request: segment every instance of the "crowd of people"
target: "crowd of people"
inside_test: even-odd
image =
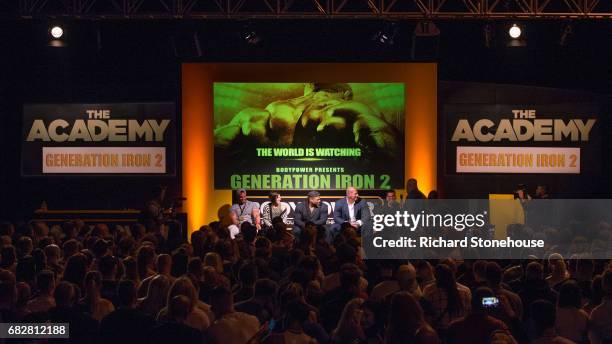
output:
[[[453,258],[422,260],[365,260],[359,230],[366,212],[357,200],[357,190],[349,188],[346,198],[335,203],[333,225],[326,225],[328,209],[321,209],[320,195],[312,191],[296,209],[293,229],[286,224],[288,209],[280,205],[280,194],[272,194],[270,204],[260,212],[256,203],[248,201],[244,189],[237,192],[238,200],[227,216],[192,232],[188,241],[170,240],[172,229],[161,220],[129,225],[92,224],[77,220],[52,225],[38,221],[18,223],[4,222],[0,224],[0,323],[70,323],[70,339],[37,340],[41,342],[68,341],[75,343],[288,343],[372,343],[612,343],[612,270],[607,260],[595,260],[586,255],[566,257],[554,252],[528,259],[464,260]],[[425,198],[412,181],[409,197]],[[393,207],[394,195],[388,193],[386,206]],[[31,338],[14,341],[37,342]]]

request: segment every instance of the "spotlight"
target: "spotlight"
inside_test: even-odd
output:
[[[562,46],[566,46],[569,42],[574,33],[574,32],[573,28],[571,24],[567,24],[564,29],[562,33],[559,41],[559,45]]]
[[[398,31],[397,23],[393,22],[389,22],[384,25],[373,37],[372,39],[376,42],[382,45],[388,45],[390,46],[394,44],[395,37]]]
[[[250,45],[256,45],[260,42],[262,38],[261,37],[255,28],[255,25],[252,23],[247,23],[245,24],[244,24],[242,29],[240,35],[243,40]]]
[[[514,39],[519,39],[522,33],[522,31],[520,27],[517,24],[513,24],[511,28],[510,28],[508,32],[511,38]]]
[[[412,41],[411,58],[414,60],[426,60],[437,59],[439,52],[439,43],[440,31],[433,21],[421,21],[416,24],[413,34]]]
[[[56,26],[58,25],[51,27],[50,32],[51,36],[55,39],[59,39],[63,36],[64,32],[63,28],[60,26]]]

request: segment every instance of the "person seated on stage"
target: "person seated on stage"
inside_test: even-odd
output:
[[[534,199],[550,199],[550,195],[549,194],[547,185],[543,184],[540,184],[536,187]]]
[[[417,180],[413,178],[410,178],[407,182],[406,186],[407,198],[408,199],[426,199],[424,193],[420,191],[417,184]]]
[[[232,205],[230,210],[234,212],[238,215],[239,223],[248,222],[251,224],[256,226],[257,230],[261,230],[261,222],[259,205],[258,203],[247,200],[247,194],[245,189],[238,189],[236,192],[237,203]]]
[[[290,208],[288,204],[280,201],[282,200],[281,195],[277,192],[271,192],[269,196],[270,202],[264,205],[261,210],[263,224],[266,229],[272,227],[272,220],[276,217],[281,217],[285,223],[290,212]]]
[[[292,231],[295,237],[299,237],[301,232],[305,227],[307,222],[311,222],[315,225],[325,225],[328,217],[328,209],[326,204],[321,202],[320,195],[318,191],[310,191],[307,195],[307,197],[305,201],[298,204],[295,209],[294,214],[294,223]]]
[[[333,211],[334,225],[333,230],[335,235],[339,232],[343,223],[348,223],[359,232],[364,223],[369,217],[370,211],[365,201],[361,200],[358,196],[358,192],[356,188],[351,186],[346,189],[346,197],[339,200],[335,203],[334,212]]]
[[[380,205],[375,206],[374,212],[378,214],[390,214],[394,213],[400,209],[400,204],[396,200],[396,194],[394,190],[388,190],[385,192],[385,196]]]

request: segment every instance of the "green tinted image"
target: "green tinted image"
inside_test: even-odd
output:
[[[291,152],[276,155],[279,151],[274,151],[275,163],[292,160],[293,167],[298,162],[310,162],[310,166],[332,165],[336,167],[340,166],[353,173],[357,163],[364,164],[384,163],[403,172],[399,179],[403,178],[405,87],[404,83],[214,83],[214,132],[216,177],[222,173],[216,170],[221,164],[226,172],[233,167],[227,166],[228,161],[240,159],[242,169],[259,173],[269,172],[273,167],[270,159],[262,159],[267,153],[256,148],[305,148],[303,155],[288,157]],[[320,149],[309,155],[309,149],[315,148],[346,149],[337,153],[344,156],[330,157]],[[347,149],[354,149],[349,155]]]

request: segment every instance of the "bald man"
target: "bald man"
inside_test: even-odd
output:
[[[352,186],[347,188],[345,197],[335,202],[335,205],[333,215],[334,223],[333,227],[334,235],[340,232],[341,229],[344,224],[350,225],[358,231],[360,230],[364,223],[369,217],[370,213],[366,202],[358,197],[358,190]]]

